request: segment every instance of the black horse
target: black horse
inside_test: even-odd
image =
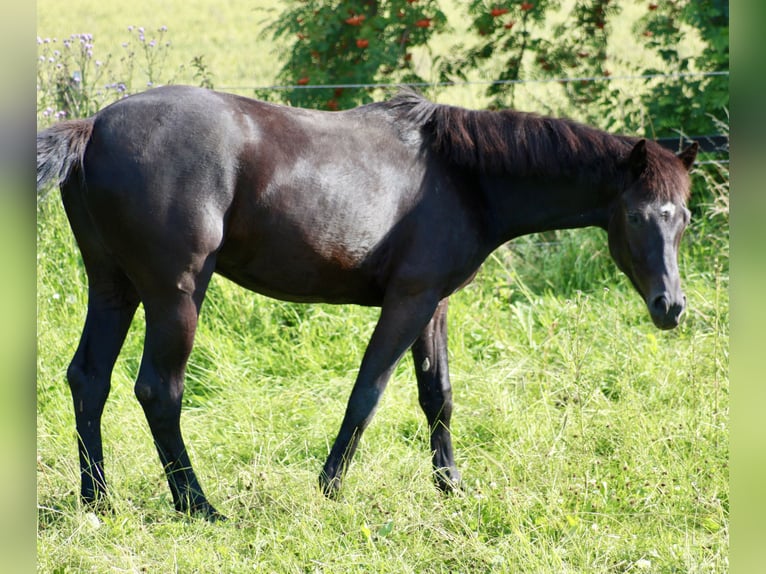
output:
[[[471,281],[480,265],[494,249],[517,236],[546,230],[597,226],[607,230],[611,255],[642,297],[657,328],[675,328],[685,305],[677,264],[677,249],[690,215],[685,205],[691,188],[688,173],[698,150],[695,143],[676,156],[648,140],[613,135],[572,121],[512,111],[475,111],[432,103],[413,93],[403,93],[388,101],[334,113],[291,108],[196,88],[176,86],[155,89],[116,102],[90,118],[58,123],[37,135],[37,186],[55,179],[87,271],[89,287],[87,316],[81,340],[67,374],[74,402],[84,501],[94,504],[106,495],[100,422],[114,364],[139,302],[145,309],[146,335],[135,393],[144,410],[178,510],[217,518],[193,471],[179,428],[183,380],[200,310],[211,275],[216,272],[253,291],[289,301],[347,303],[381,307],[381,314],[363,358],[338,436],[319,477],[322,490],[329,496],[336,492],[398,359],[411,347],[416,367],[420,403],[428,419],[436,484],[447,491],[459,482],[449,433],[452,404],[447,355],[447,297]]]

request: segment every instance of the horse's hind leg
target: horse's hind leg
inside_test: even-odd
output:
[[[133,285],[125,274],[117,265],[94,233],[89,215],[79,200],[80,195],[76,185],[70,183],[62,191],[65,209],[82,256],[88,276],[88,308],[84,327],[78,347],[67,371],[67,375],[74,406],[81,474],[81,495],[84,502],[90,504],[105,502],[106,489],[101,432],[101,415],[110,390],[111,373],[139,302],[138,295]]]
[[[448,300],[444,299],[437,308],[432,318],[412,347],[412,355],[414,360],[419,392],[419,402],[428,420],[435,482],[442,491],[450,491],[460,484],[460,474],[455,464],[450,432],[450,422],[452,411],[452,394],[448,368],[447,335],[447,316]]]
[[[110,388],[111,373],[138,304],[137,294],[127,278],[115,269],[105,275],[100,268],[98,273],[90,272],[87,316],[79,345],[67,372],[67,377],[73,399],[78,440],[81,475],[81,494],[83,501],[89,504],[102,503],[106,491],[106,483],[104,475],[101,430],[101,416]]]
[[[200,307],[215,264],[214,257],[210,256],[199,271],[185,270],[174,282],[160,281],[152,285],[142,286],[141,293],[146,315],[146,334],[143,358],[134,391],[143,408],[172,493],[175,508],[180,512],[199,514],[213,520],[223,518],[206,499],[191,464],[181,433],[180,416],[186,364],[192,349]]]

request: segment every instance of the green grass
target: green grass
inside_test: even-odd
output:
[[[103,425],[115,514],[96,517],[80,507],[73,416],[64,374],[78,337],[85,306],[84,276],[60,206],[55,199],[39,207],[38,499],[39,511],[38,561],[41,571],[240,571],[261,568],[274,571],[531,572],[631,571],[649,565],[652,572],[726,571],[728,480],[727,277],[686,273],[690,313],[675,332],[657,332],[650,324],[642,304],[607,260],[603,247],[577,271],[594,279],[589,289],[565,286],[554,268],[529,269],[532,245],[502,250],[488,262],[477,281],[452,299],[450,344],[456,407],[454,426],[455,445],[467,488],[463,495],[443,497],[431,486],[426,423],[417,405],[414,375],[408,360],[400,365],[350,471],[340,502],[325,501],[316,488],[316,477],[337,430],[356,368],[377,313],[357,307],[301,306],[269,301],[216,278],[210,290],[190,367],[182,424],[195,464],[212,501],[232,519],[228,523],[211,525],[176,515],[143,416],[131,390],[141,352],[142,317],[138,317],[117,367]],[[603,242],[599,231],[567,233],[546,260],[584,240],[588,251]]]
[[[453,298],[450,311],[450,358],[455,397],[454,434],[457,462],[464,474],[465,492],[445,498],[431,484],[427,426],[420,410],[409,356],[400,364],[350,469],[340,501],[325,501],[316,487],[316,477],[335,437],[361,356],[378,314],[373,308],[289,305],[257,296],[216,277],[210,287],[189,368],[182,426],[196,468],[210,500],[231,519],[218,525],[185,518],[172,511],[172,501],[133,386],[141,355],[144,322],[140,309],[115,370],[103,422],[106,462],[114,512],[97,516],[81,506],[73,411],[64,373],[79,338],[86,307],[85,273],[56,192],[38,206],[37,299],[38,303],[37,424],[38,571],[45,572],[722,572],[728,571],[728,306],[728,217],[721,203],[727,196],[728,173],[697,175],[693,221],[682,248],[681,264],[689,311],[676,331],[655,331],[642,302],[609,260],[604,233],[594,230],[563,232],[544,237],[523,238],[491,257],[474,283]],[[208,3],[122,4],[99,9],[90,0],[67,4],[38,1],[39,36],[63,38],[74,32],[92,32],[118,50],[122,31],[128,24],[170,28],[169,70],[202,53],[220,85],[269,76],[271,54],[259,41],[255,3],[227,3],[217,28]],[[225,39],[234,34],[241,49],[235,58]]]

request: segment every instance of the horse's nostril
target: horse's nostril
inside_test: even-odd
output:
[[[669,311],[670,307],[669,303],[667,299],[664,295],[658,295],[653,299],[652,303],[652,307],[656,312],[660,312],[666,315]]]

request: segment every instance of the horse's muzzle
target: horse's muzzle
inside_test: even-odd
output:
[[[678,324],[681,316],[685,310],[686,302],[686,298],[683,292],[674,297],[669,292],[664,292],[651,297],[647,302],[648,308],[653,321],[656,327],[660,329],[666,330],[675,328]]]

